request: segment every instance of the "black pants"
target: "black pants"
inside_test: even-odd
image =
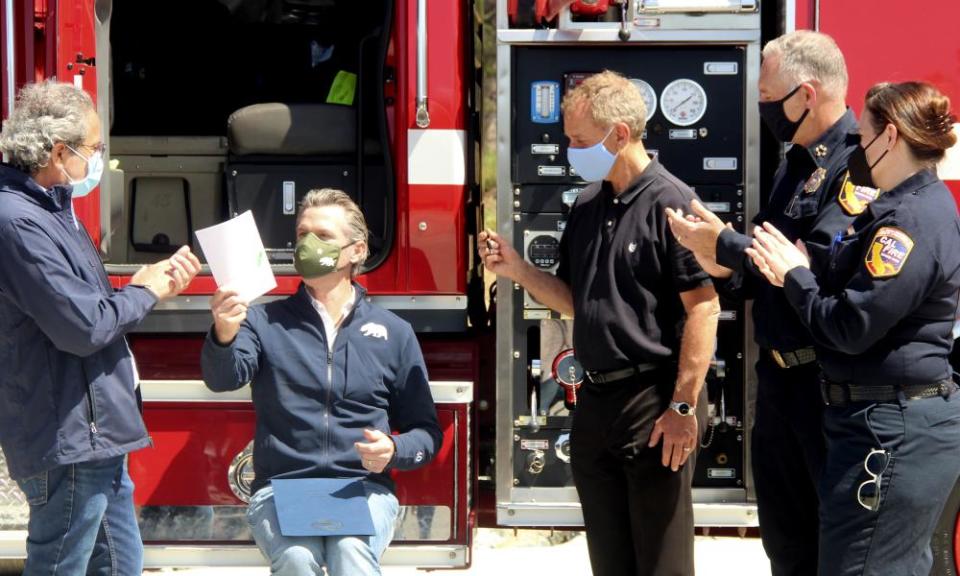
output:
[[[825,458],[825,443],[823,433],[823,406],[819,389],[819,366],[815,363],[784,369],[776,365],[764,351],[757,364],[758,388],[751,452],[753,475],[755,483],[762,543],[770,561],[772,576],[817,576],[819,504],[817,485]]]
[[[652,448],[646,447],[655,422],[668,406],[674,388],[675,370],[647,373],[630,379],[602,386],[586,385],[581,389],[573,422],[571,440],[571,463],[574,480],[582,507],[592,570],[595,576],[690,576],[694,575],[693,546],[694,531],[691,489],[696,453],[692,454],[684,467],[676,473],[661,464],[662,443]],[[701,438],[705,428],[707,403],[705,390],[698,400],[697,415]]]
[[[822,506],[820,576],[927,576],[933,563],[930,540],[945,503],[960,473],[960,393],[946,399],[939,397],[883,403],[856,403],[844,408],[828,407],[825,412],[825,428],[827,439],[827,457],[821,482]],[[857,494],[860,484],[871,479],[864,468],[864,460],[872,449],[885,449],[890,455],[890,462],[881,475],[881,499],[878,511],[869,511],[858,503]]]

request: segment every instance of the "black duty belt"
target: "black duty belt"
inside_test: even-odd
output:
[[[919,384],[902,386],[884,385],[861,385],[832,382],[821,378],[820,384],[821,396],[825,405],[836,407],[843,407],[855,402],[889,402],[897,400],[901,393],[906,400],[913,400],[940,396],[946,398],[959,388],[951,379],[946,379],[930,384]]]
[[[604,384],[614,382],[657,369],[660,365],[652,363],[644,363],[617,370],[604,372],[587,370],[585,373],[587,380],[594,384]]]
[[[782,351],[771,349],[767,351],[776,364],[781,368],[785,369],[812,363],[816,361],[816,355],[813,346],[792,351]]]

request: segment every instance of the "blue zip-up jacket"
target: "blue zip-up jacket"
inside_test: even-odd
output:
[[[119,456],[144,447],[150,442],[139,408],[133,361],[124,335],[144,318],[157,302],[155,296],[144,287],[128,286],[118,291],[112,288],[95,247],[83,227],[74,226],[70,186],[45,189],[23,172],[0,164],[0,367],[0,441],[12,479],[25,479],[61,465]]]
[[[341,323],[332,351],[328,351],[324,327],[304,284],[289,298],[250,307],[235,340],[225,347],[216,342],[211,329],[202,352],[203,377],[209,389],[216,391],[234,390],[250,382],[256,417],[254,452],[255,481],[252,486],[254,493],[274,478],[367,477],[393,490],[393,483],[386,473],[389,468],[412,469],[427,464],[440,448],[442,437],[419,344],[410,325],[390,312],[366,301],[364,288],[355,285],[357,299],[353,310]],[[394,429],[395,456],[385,473],[373,474],[363,468],[353,443],[364,442],[363,428],[376,429],[390,435]]]

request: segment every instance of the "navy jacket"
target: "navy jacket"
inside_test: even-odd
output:
[[[855,216],[848,210],[862,210],[866,202],[858,200],[846,184],[847,160],[859,142],[858,127],[852,111],[848,111],[815,142],[807,147],[792,145],[777,171],[768,203],[752,221],[756,226],[768,221],[792,241],[802,239],[816,262],[818,258],[817,246],[829,246],[834,232],[849,225]],[[754,337],[761,348],[790,351],[811,346],[812,341],[808,332],[786,299],[782,290],[769,284],[757,270],[744,251],[752,242],[752,237],[724,229],[717,242],[717,263],[734,270],[734,277],[728,283],[716,282],[722,294],[740,299],[753,299]]]
[[[419,344],[410,325],[390,312],[366,301],[364,289],[356,284],[357,301],[350,315],[342,321],[332,351],[328,350],[324,328],[303,283],[296,294],[284,299],[250,307],[236,339],[228,347],[216,343],[211,329],[202,352],[203,377],[210,390],[219,391],[238,389],[250,381],[257,420],[254,449],[254,493],[274,478],[345,477],[366,476],[392,489],[394,484],[386,473],[372,474],[363,468],[353,443],[364,442],[363,428],[377,429],[389,435],[395,429],[396,452],[390,468],[414,469],[431,461],[443,441]]]
[[[950,377],[952,372],[948,357],[953,345],[952,331],[960,295],[960,219],[951,193],[932,170],[924,170],[912,176],[898,186],[881,194],[850,226],[840,231],[830,252],[827,272],[818,275],[803,267],[792,270],[785,279],[784,295],[812,334],[824,375],[832,381],[863,385],[895,385],[928,384]]]
[[[20,480],[61,465],[118,456],[150,444],[138,406],[134,364],[124,334],[138,324],[156,304],[156,297],[144,287],[128,286],[120,290],[112,289],[98,254],[84,228],[74,226],[70,187],[42,188],[25,173],[0,164],[0,367],[0,439],[11,477]]]

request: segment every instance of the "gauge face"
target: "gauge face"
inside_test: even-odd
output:
[[[640,91],[644,101],[646,109],[646,120],[649,121],[655,113],[657,108],[657,97],[656,92],[650,84],[641,79],[635,78],[631,78],[630,80]]]
[[[678,79],[667,85],[662,92],[660,103],[663,115],[672,123],[679,126],[689,126],[699,121],[705,114],[707,107],[707,96],[701,85],[691,79]]]

